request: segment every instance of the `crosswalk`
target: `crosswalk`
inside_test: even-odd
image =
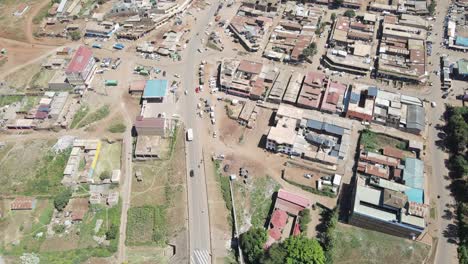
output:
[[[191,264],[210,264],[211,262],[211,258],[210,254],[208,250],[200,250],[196,249],[191,256]]]

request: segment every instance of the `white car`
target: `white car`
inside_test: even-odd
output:
[[[203,51],[200,47],[198,50],[199,53],[203,53]]]
[[[187,89],[186,91],[185,89],[184,94],[187,95],[188,93]]]
[[[217,136],[217,132],[215,130],[213,133],[213,138],[216,138]]]
[[[211,122],[214,126],[215,122],[215,119],[213,118],[212,117]]]
[[[431,103],[431,107],[434,108],[437,106],[436,102],[432,101]]]

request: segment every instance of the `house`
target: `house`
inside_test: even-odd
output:
[[[328,84],[328,79],[326,75],[322,73],[318,72],[308,72],[305,77],[299,96],[297,100],[297,106],[302,108],[311,109],[319,109],[322,98],[322,92]]]
[[[85,216],[89,209],[89,203],[88,198],[71,198],[65,209],[65,211],[69,212],[72,220],[74,222],[78,222],[83,220]]]
[[[168,85],[169,85],[167,80],[148,80],[145,85],[145,87],[143,93],[142,99],[148,102],[163,102],[164,98],[166,95],[168,89]]]
[[[344,103],[347,90],[347,85],[342,84],[331,80],[328,84],[326,89],[324,93],[323,100],[321,104],[321,111],[330,113],[335,114],[333,113],[342,114],[345,110],[345,103]]]
[[[11,210],[31,210],[35,208],[36,204],[36,199],[32,197],[17,197],[11,202],[10,206]]]
[[[67,77],[68,83],[74,86],[81,85],[85,85],[87,81],[91,78],[96,63],[91,50],[84,46],[80,46],[74,55],[71,61],[65,71]]]
[[[291,235],[299,235],[300,233],[299,221],[298,220],[300,211],[310,207],[310,201],[303,197],[286,191],[281,188],[277,193],[273,211],[270,219],[268,231],[268,238],[265,246],[267,248],[277,241],[281,241],[287,238]]]
[[[144,91],[146,84],[146,80],[136,80],[131,82],[130,81],[129,88],[129,94],[134,95],[142,95]]]
[[[297,133],[295,130],[297,122],[295,119],[291,118],[283,117],[285,118],[280,118],[277,122],[276,126],[270,128],[270,130],[267,136],[266,149],[275,152],[280,152],[289,155],[293,154],[293,148],[295,140]]]
[[[156,159],[160,158],[161,153],[160,152],[160,146],[161,138],[162,137],[158,136],[139,135],[136,140],[136,143],[134,155],[136,160],[141,160]]]
[[[18,17],[22,16],[25,12],[29,10],[29,6],[24,3],[21,3],[17,8],[13,14],[14,16],[18,16]]]
[[[168,131],[168,126],[169,122],[164,118],[160,117],[150,118],[145,118],[141,116],[138,116],[135,121],[134,126],[137,135],[140,136],[156,136],[165,137]]]

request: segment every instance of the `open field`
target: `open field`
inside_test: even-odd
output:
[[[431,246],[406,239],[393,236],[352,226],[342,224],[338,223],[335,234],[336,238],[336,243],[334,247],[334,263],[362,263],[401,264],[403,259],[405,263],[423,263],[429,252]]]
[[[26,17],[31,10],[31,8],[24,14],[20,17],[13,16],[13,14],[17,8],[21,3],[25,3],[30,6],[36,1],[30,0],[18,0],[20,1],[12,0],[2,0],[0,3],[0,23],[2,26],[0,29],[0,36],[2,37],[9,38],[17,40],[25,40],[26,37],[23,28],[26,22]]]
[[[186,217],[187,213],[186,204],[186,178],[184,144],[184,133],[182,129],[177,129],[177,138],[173,143],[168,139],[165,148],[170,150],[172,145],[173,149],[172,154],[160,160],[154,160],[134,163],[133,173],[142,172],[142,181],[138,182],[134,177],[132,181],[131,207],[128,212],[127,237],[126,243],[130,246],[135,245],[140,246],[153,245],[160,250],[172,239],[186,229]],[[144,258],[135,256],[134,259],[130,253],[129,263],[145,263]],[[183,251],[187,246],[176,242],[178,249]],[[154,254],[162,257],[161,253],[154,251],[150,255]],[[139,247],[135,247],[136,253]]]
[[[20,102],[23,98],[25,96],[19,95],[14,95],[12,96],[0,96],[0,107],[7,106],[5,105],[10,105],[14,103]]]
[[[273,200],[273,193],[280,189],[280,185],[269,176],[264,176],[262,177],[256,177],[252,180],[249,180],[247,184],[242,183],[241,180],[236,181],[234,185],[234,195],[239,229],[242,231],[247,230],[249,226],[262,227],[265,225]]]
[[[24,92],[29,85],[34,80],[32,80],[35,75],[37,80],[38,77],[44,78],[40,76],[39,76],[43,70],[41,70],[41,65],[39,63],[33,64],[23,67],[22,69],[10,74],[4,78],[10,88],[16,89],[19,92]],[[34,82],[36,82],[35,79]]]
[[[47,231],[45,226],[51,221],[53,209],[52,201],[45,199],[38,199],[36,205],[35,209],[31,210],[15,211],[10,211],[10,202],[13,200],[0,200],[0,202],[4,216],[0,224],[0,234],[2,238],[2,242],[1,247],[8,252],[14,253],[23,250],[27,251],[38,250],[44,238],[34,238],[38,233]]]
[[[46,88],[48,87],[48,83],[52,78],[54,75],[56,71],[55,70],[41,69],[40,71],[33,75],[29,83],[29,87],[34,89],[41,88]]]
[[[108,105],[104,105],[97,109],[92,112],[90,112],[90,107],[87,105],[83,105],[77,113],[76,113],[71,125],[71,128],[82,128],[91,125],[91,124],[100,120],[103,119],[109,115],[110,111],[110,106]]]
[[[382,149],[387,146],[395,148],[402,150],[407,157],[415,157],[415,154],[407,150],[408,146],[408,141],[403,140],[383,134],[374,132],[369,130],[363,130],[361,134],[360,143],[362,145],[368,150],[373,151],[378,151]]]
[[[56,140],[31,140],[25,142],[21,141],[16,143],[8,142],[6,147],[0,149],[0,166],[2,169],[2,177],[0,179],[0,193],[5,194],[38,194],[53,195],[63,187],[60,182],[63,176],[63,171],[69,156],[70,152],[69,150],[62,153],[55,153],[49,150]]]
[[[112,170],[120,169],[120,166],[122,145],[120,141],[118,141],[111,144],[102,141],[102,145],[97,164],[94,174],[98,178],[101,173],[106,172],[112,173]]]

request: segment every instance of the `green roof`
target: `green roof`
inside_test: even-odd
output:
[[[460,61],[459,59],[457,63],[458,67],[458,70],[459,74],[466,75],[468,74],[468,60],[464,59],[460,59]]]
[[[403,171],[403,180],[405,181],[405,185],[410,187],[412,188],[416,188],[424,190],[424,165],[422,161],[418,159],[414,158],[406,158],[405,161],[405,167]]]

